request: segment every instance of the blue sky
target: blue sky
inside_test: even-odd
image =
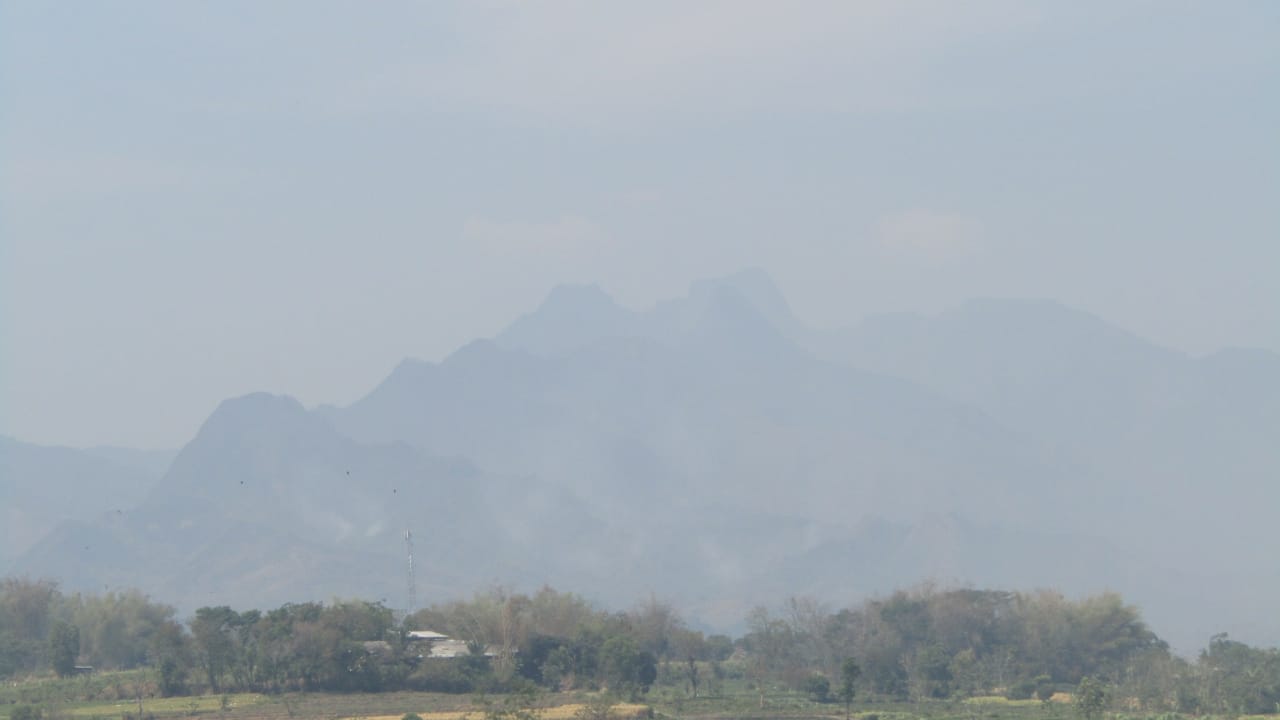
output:
[[[0,7],[0,432],[35,442],[173,447],[185,442],[221,398],[258,390],[293,394],[307,404],[355,400],[405,356],[435,358],[531,309],[558,282],[595,282],[637,308],[683,292],[691,280],[757,265],[770,271],[802,319],[823,328],[852,324],[869,312],[940,310],[974,296],[1049,297],[1088,310],[1154,341],[1199,355],[1226,346],[1280,347],[1280,5],[1268,2],[755,3],[735,2],[559,3],[7,3]]]

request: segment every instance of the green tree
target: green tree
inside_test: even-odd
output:
[[[566,687],[572,686],[574,678],[574,667],[575,663],[572,651],[567,647],[562,645],[555,648],[547,655],[546,659],[542,664],[542,678],[545,685],[556,690]]]
[[[841,664],[841,686],[839,696],[845,706],[846,712],[846,720],[848,720],[851,710],[851,706],[856,694],[856,683],[861,674],[861,668],[853,657],[846,657]]]
[[[163,625],[173,622],[175,611],[173,607],[153,602],[144,594],[135,590],[114,591],[99,595],[77,595],[67,598],[65,611],[69,621],[81,630],[81,657],[89,664],[100,669],[128,669],[146,665],[152,637]]]
[[[955,695],[965,697],[974,695],[979,685],[979,664],[976,654],[972,648],[968,648],[955,654],[950,661],[949,669],[952,680],[952,688]]]
[[[608,639],[600,649],[600,659],[605,682],[611,691],[635,699],[641,694],[647,692],[652,685],[657,676],[656,659],[649,651],[640,650],[633,639],[625,635],[618,635]]]
[[[530,634],[519,649],[517,673],[537,684],[544,685],[552,689],[557,689],[566,671],[570,669],[563,664],[563,656],[558,657],[556,662],[548,665],[550,656],[563,647],[564,641],[560,638],[539,634]]]
[[[1093,720],[1101,715],[1106,705],[1106,689],[1100,681],[1090,676],[1084,676],[1075,690],[1074,703],[1077,712],[1087,720]]]
[[[1054,687],[1051,678],[1047,675],[1040,675],[1035,678],[1035,697],[1039,700],[1046,706],[1051,700],[1054,693]]]
[[[698,660],[704,658],[707,654],[707,644],[701,632],[680,628],[673,635],[671,642],[671,647],[676,657],[683,658],[685,662],[685,677],[689,684],[692,697],[697,698],[700,679]]]
[[[750,631],[742,640],[748,652],[748,672],[751,679],[756,685],[760,708],[764,708],[766,691],[770,683],[776,680],[786,670],[797,665],[794,658],[795,634],[789,624],[782,619],[771,617],[767,609],[763,607],[757,607],[748,614],[747,620]]]
[[[231,668],[236,659],[236,647],[231,633],[238,620],[238,614],[228,606],[204,607],[197,609],[195,618],[191,622],[191,627],[197,660],[204,671],[211,691],[220,692],[222,678],[225,672]]]
[[[21,672],[34,672],[48,664],[49,634],[53,612],[62,597],[53,581],[5,578],[0,581],[0,676]]]
[[[1199,672],[1203,678],[1205,700],[1217,711],[1232,714],[1258,714],[1274,712],[1280,705],[1280,649],[1262,650],[1231,639],[1225,634],[1213,636],[1207,650],[1202,653],[1198,664]]]
[[[806,678],[803,685],[804,690],[812,701],[820,703],[825,703],[829,701],[830,687],[830,682],[825,676],[815,673]]]
[[[60,677],[66,677],[74,674],[76,663],[80,648],[80,640],[78,627],[62,621],[56,621],[50,630],[49,639],[49,649],[51,664],[56,674]]]

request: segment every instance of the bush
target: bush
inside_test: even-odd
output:
[[[813,674],[806,678],[803,684],[803,689],[812,701],[820,703],[827,703],[830,699],[830,682],[825,676],[818,674]]]
[[[1035,693],[1035,697],[1043,703],[1049,702],[1054,694],[1055,690],[1054,686],[1050,677],[1046,675],[1040,675],[1035,680],[1036,686]]]
[[[166,658],[160,661],[158,668],[158,683],[160,694],[164,697],[172,697],[187,694],[187,671],[185,667],[171,658]]]
[[[413,713],[407,713],[402,716],[401,720],[423,720],[419,714]]]

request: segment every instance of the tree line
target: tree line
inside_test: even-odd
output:
[[[538,686],[551,691],[602,689],[637,698],[655,684],[680,687],[691,696],[720,694],[726,679],[746,682],[761,698],[779,691],[802,691],[816,700],[849,703],[855,698],[920,701],[997,694],[1046,700],[1063,690],[1101,709],[1109,704],[1152,711],[1262,713],[1280,709],[1280,653],[1215,635],[1195,659],[1179,657],[1145,625],[1138,610],[1111,593],[1074,600],[1052,591],[1019,592],[921,587],[834,610],[810,598],[793,598],[777,609],[753,609],[739,638],[692,629],[672,606],[651,597],[620,613],[597,608],[574,593],[545,588],[529,595],[496,589],[466,599],[439,603],[400,618],[381,603],[356,600],[288,604],[269,610],[206,606],[180,621],[174,608],[134,591],[65,595],[49,580],[0,579],[0,677],[74,673],[84,665],[99,670],[146,669],[146,694],[171,696],[206,692],[319,690],[343,692],[411,689],[450,692],[501,691]],[[428,643],[415,642],[410,631],[430,629],[466,644],[459,657],[432,657]]]

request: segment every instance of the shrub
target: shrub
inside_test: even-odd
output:
[[[18,705],[12,711],[10,715],[10,720],[41,720],[42,712],[40,708],[30,705]]]
[[[1036,685],[1035,692],[1035,697],[1043,703],[1048,703],[1054,694],[1055,690],[1051,678],[1047,675],[1040,675],[1034,679]]]
[[[830,699],[830,682],[825,676],[818,674],[813,674],[805,679],[803,685],[803,689],[812,701],[820,703],[827,703]]]

